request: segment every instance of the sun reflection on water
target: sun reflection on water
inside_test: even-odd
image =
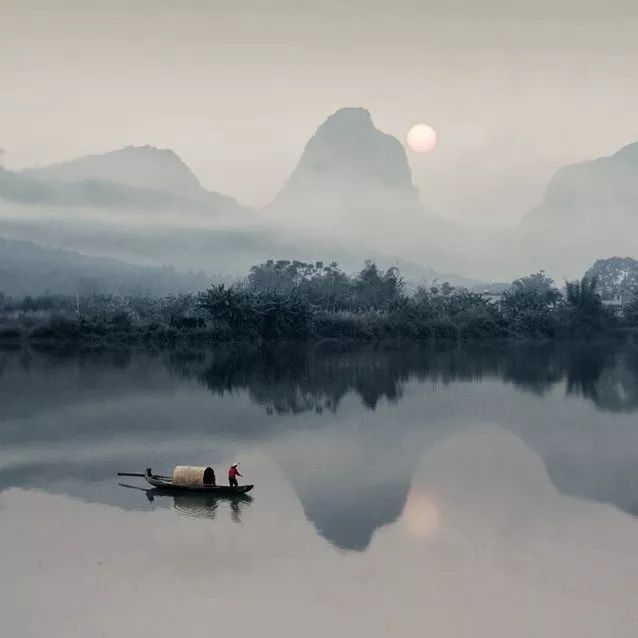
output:
[[[401,519],[404,528],[408,535],[421,539],[429,539],[434,537],[439,531],[442,525],[442,515],[440,506],[436,498],[431,494],[419,489],[413,489],[408,495],[402,514]]]

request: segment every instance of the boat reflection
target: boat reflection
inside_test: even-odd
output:
[[[227,504],[230,511],[231,520],[236,523],[241,523],[243,510],[254,500],[251,496],[245,494],[229,496],[223,496],[206,493],[200,493],[194,492],[186,493],[156,488],[147,489],[127,484],[119,483],[120,486],[145,492],[146,497],[149,502],[165,507],[171,507],[183,515],[199,518],[215,519],[220,506]]]

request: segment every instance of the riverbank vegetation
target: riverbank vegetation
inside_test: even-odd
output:
[[[124,297],[102,294],[69,297],[52,295],[16,300],[0,295],[0,341],[76,341],[90,343],[112,342],[170,344],[179,342],[200,343],[237,340],[308,339],[338,339],[377,340],[388,338],[459,341],[467,340],[581,338],[638,329],[638,295],[620,311],[605,304],[598,292],[596,277],[567,282],[561,290],[542,271],[515,281],[498,294],[455,288],[445,282],[408,290],[397,268],[382,270],[369,261],[357,275],[349,276],[334,263],[283,261],[270,261],[253,267],[245,279],[232,285],[215,285],[202,292],[168,297],[137,295]]]

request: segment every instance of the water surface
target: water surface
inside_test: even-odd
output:
[[[14,636],[169,636],[232,631],[243,636],[386,636],[405,632],[442,636],[634,636],[638,612],[638,349],[620,343],[574,346],[503,346],[433,349],[417,345],[223,347],[210,351],[135,353],[125,351],[82,353],[9,351],[0,353],[0,536],[3,570],[0,598],[3,625]],[[252,499],[230,500],[158,494],[138,479],[116,479],[116,471],[170,470],[174,464],[213,464],[221,477],[232,460],[238,460],[246,481],[256,484]]]

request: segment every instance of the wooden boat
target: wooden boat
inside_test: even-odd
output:
[[[208,467],[184,466],[176,466],[171,476],[153,474],[151,468],[147,468],[145,473],[134,473],[118,472],[118,476],[129,476],[142,477],[153,487],[166,492],[178,492],[186,491],[204,493],[220,496],[229,497],[246,494],[252,490],[255,485],[240,485],[236,487],[214,484],[214,472],[212,468]]]

